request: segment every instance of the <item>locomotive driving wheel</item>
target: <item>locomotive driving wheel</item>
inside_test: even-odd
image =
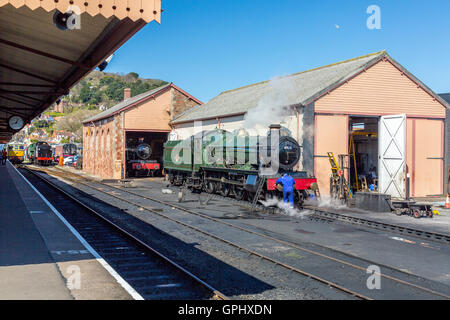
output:
[[[223,197],[227,197],[230,193],[230,185],[229,185],[225,183],[220,183],[219,186],[219,191],[220,195],[225,196]]]
[[[247,192],[247,198],[249,202],[253,202],[256,196],[256,193],[254,192]]]
[[[234,197],[238,200],[243,200],[245,197],[245,192],[244,188],[234,185],[232,188],[233,190]]]
[[[216,189],[216,186],[214,182],[209,180],[205,182],[205,184],[204,188],[207,193],[211,194],[215,193]]]

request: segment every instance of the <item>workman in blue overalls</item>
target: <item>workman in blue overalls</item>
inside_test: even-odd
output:
[[[283,187],[283,197],[284,203],[288,203],[289,201],[289,206],[294,209],[294,190],[295,180],[289,175],[285,174],[275,182],[277,183],[275,184],[281,184]]]

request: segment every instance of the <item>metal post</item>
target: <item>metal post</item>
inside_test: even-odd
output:
[[[406,164],[406,200],[409,201],[410,199],[410,175],[408,166]]]

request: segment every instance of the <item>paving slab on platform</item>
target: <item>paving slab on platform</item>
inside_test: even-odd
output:
[[[56,299],[60,300],[77,299],[130,299],[131,297],[95,258],[75,235],[68,228],[39,194],[34,190],[11,164],[7,162],[7,166],[0,166],[0,175],[3,179],[0,188],[0,299]],[[73,270],[80,270],[80,287],[68,289],[67,281],[73,274]]]

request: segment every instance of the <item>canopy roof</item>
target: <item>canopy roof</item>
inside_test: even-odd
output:
[[[123,19],[127,17],[134,21],[141,19],[147,22],[155,20],[159,23],[160,21],[161,7],[161,0],[126,0],[121,1],[111,0],[0,0],[0,7],[9,4],[17,8],[25,6],[32,10],[41,8],[49,12],[56,9],[62,12],[66,12],[69,7],[76,9],[74,8],[79,8],[79,12],[77,14],[85,13],[85,12],[92,16],[95,16],[99,14],[107,18],[114,16],[119,19]]]
[[[80,17],[80,29],[59,30],[53,23],[53,17],[57,10],[65,13],[71,1],[39,0],[0,0],[0,143],[8,142],[14,132],[9,129],[7,122],[12,115],[19,115],[28,123],[51,105],[62,96],[68,94],[70,88],[104,61],[132,36],[150,21],[160,19],[160,0],[135,1],[137,0],[117,1],[112,0],[82,1],[73,0],[73,5],[78,5],[82,13]],[[114,4],[117,6],[113,13],[107,10],[108,5]],[[103,9],[98,12],[90,8],[101,4]],[[152,17],[144,16],[151,9]],[[136,16],[137,9],[142,17]],[[122,7],[127,14],[123,16]]]

